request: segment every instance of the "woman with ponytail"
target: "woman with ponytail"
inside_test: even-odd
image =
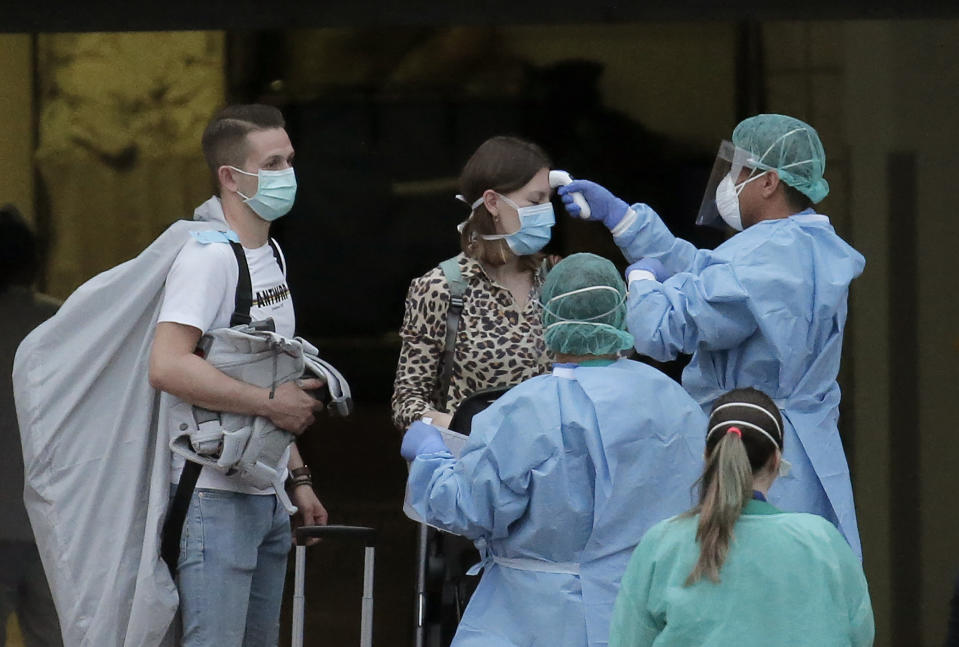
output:
[[[783,424],[778,407],[763,392],[749,388],[730,391],[715,402],[707,427],[704,471],[699,480],[699,503],[692,510],[651,527],[633,554],[621,584],[611,626],[610,647],[729,645],[853,646],[873,645],[874,621],[867,585],[860,563],[836,527],[817,515],[782,512],[766,502],[766,493],[779,474],[789,468],[783,460]]]

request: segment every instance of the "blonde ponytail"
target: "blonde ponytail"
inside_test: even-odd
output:
[[[690,586],[705,576],[713,582],[719,582],[719,572],[726,558],[733,535],[733,529],[742,512],[743,508],[752,496],[753,470],[741,435],[738,430],[724,434],[708,457],[705,469],[700,481],[700,504],[688,514],[699,515],[696,539],[700,546],[700,555],[695,567],[685,581],[685,586]]]
[[[751,497],[755,475],[767,466],[775,453],[783,450],[783,422],[778,407],[768,395],[754,388],[747,387],[733,390],[719,397],[712,406],[706,438],[706,465],[699,481],[700,497],[699,504],[683,516],[699,516],[696,537],[700,550],[698,561],[684,584],[690,586],[705,577],[716,583],[734,537],[734,527]]]

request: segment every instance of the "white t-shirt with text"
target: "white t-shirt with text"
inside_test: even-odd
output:
[[[235,308],[235,298],[239,269],[235,255],[230,245],[224,242],[203,244],[191,238],[179,253],[168,275],[158,322],[172,322],[194,327],[204,332],[218,328],[228,327]],[[270,318],[274,320],[276,333],[291,338],[295,330],[295,314],[285,275],[278,264],[271,246],[267,244],[257,249],[244,249],[251,277],[253,302],[249,313],[254,321]],[[207,468],[201,471],[196,487],[217,489],[256,494],[273,494],[273,489],[261,490],[213,469]],[[169,434],[170,440],[180,434],[181,424],[193,425],[192,405],[173,396],[169,417]],[[185,460],[174,452],[171,470],[171,483],[178,483]],[[288,459],[288,449],[284,461]]]

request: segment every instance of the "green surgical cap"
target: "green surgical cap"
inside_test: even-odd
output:
[[[829,184],[823,177],[826,159],[822,144],[816,131],[803,121],[785,115],[771,114],[761,114],[744,120],[735,127],[732,137],[732,143],[756,156],[753,160],[747,161],[747,165],[766,170],[775,170],[783,181],[805,195],[814,203],[820,202],[829,192]]]
[[[543,286],[541,294],[546,345],[552,352],[574,355],[606,355],[630,348],[634,345],[634,339],[625,329],[626,287],[615,266],[607,259],[588,253],[578,253],[567,257],[551,269]]]

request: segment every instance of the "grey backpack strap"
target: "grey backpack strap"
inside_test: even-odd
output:
[[[549,272],[555,264],[550,256],[544,257],[537,270],[537,274],[540,284],[544,283]]]
[[[450,297],[446,320],[446,333],[443,351],[440,360],[439,379],[437,393],[440,408],[445,408],[449,398],[449,394],[455,344],[457,334],[464,305],[463,297],[467,287],[459,268],[459,256],[444,260],[440,265],[449,286]]]

